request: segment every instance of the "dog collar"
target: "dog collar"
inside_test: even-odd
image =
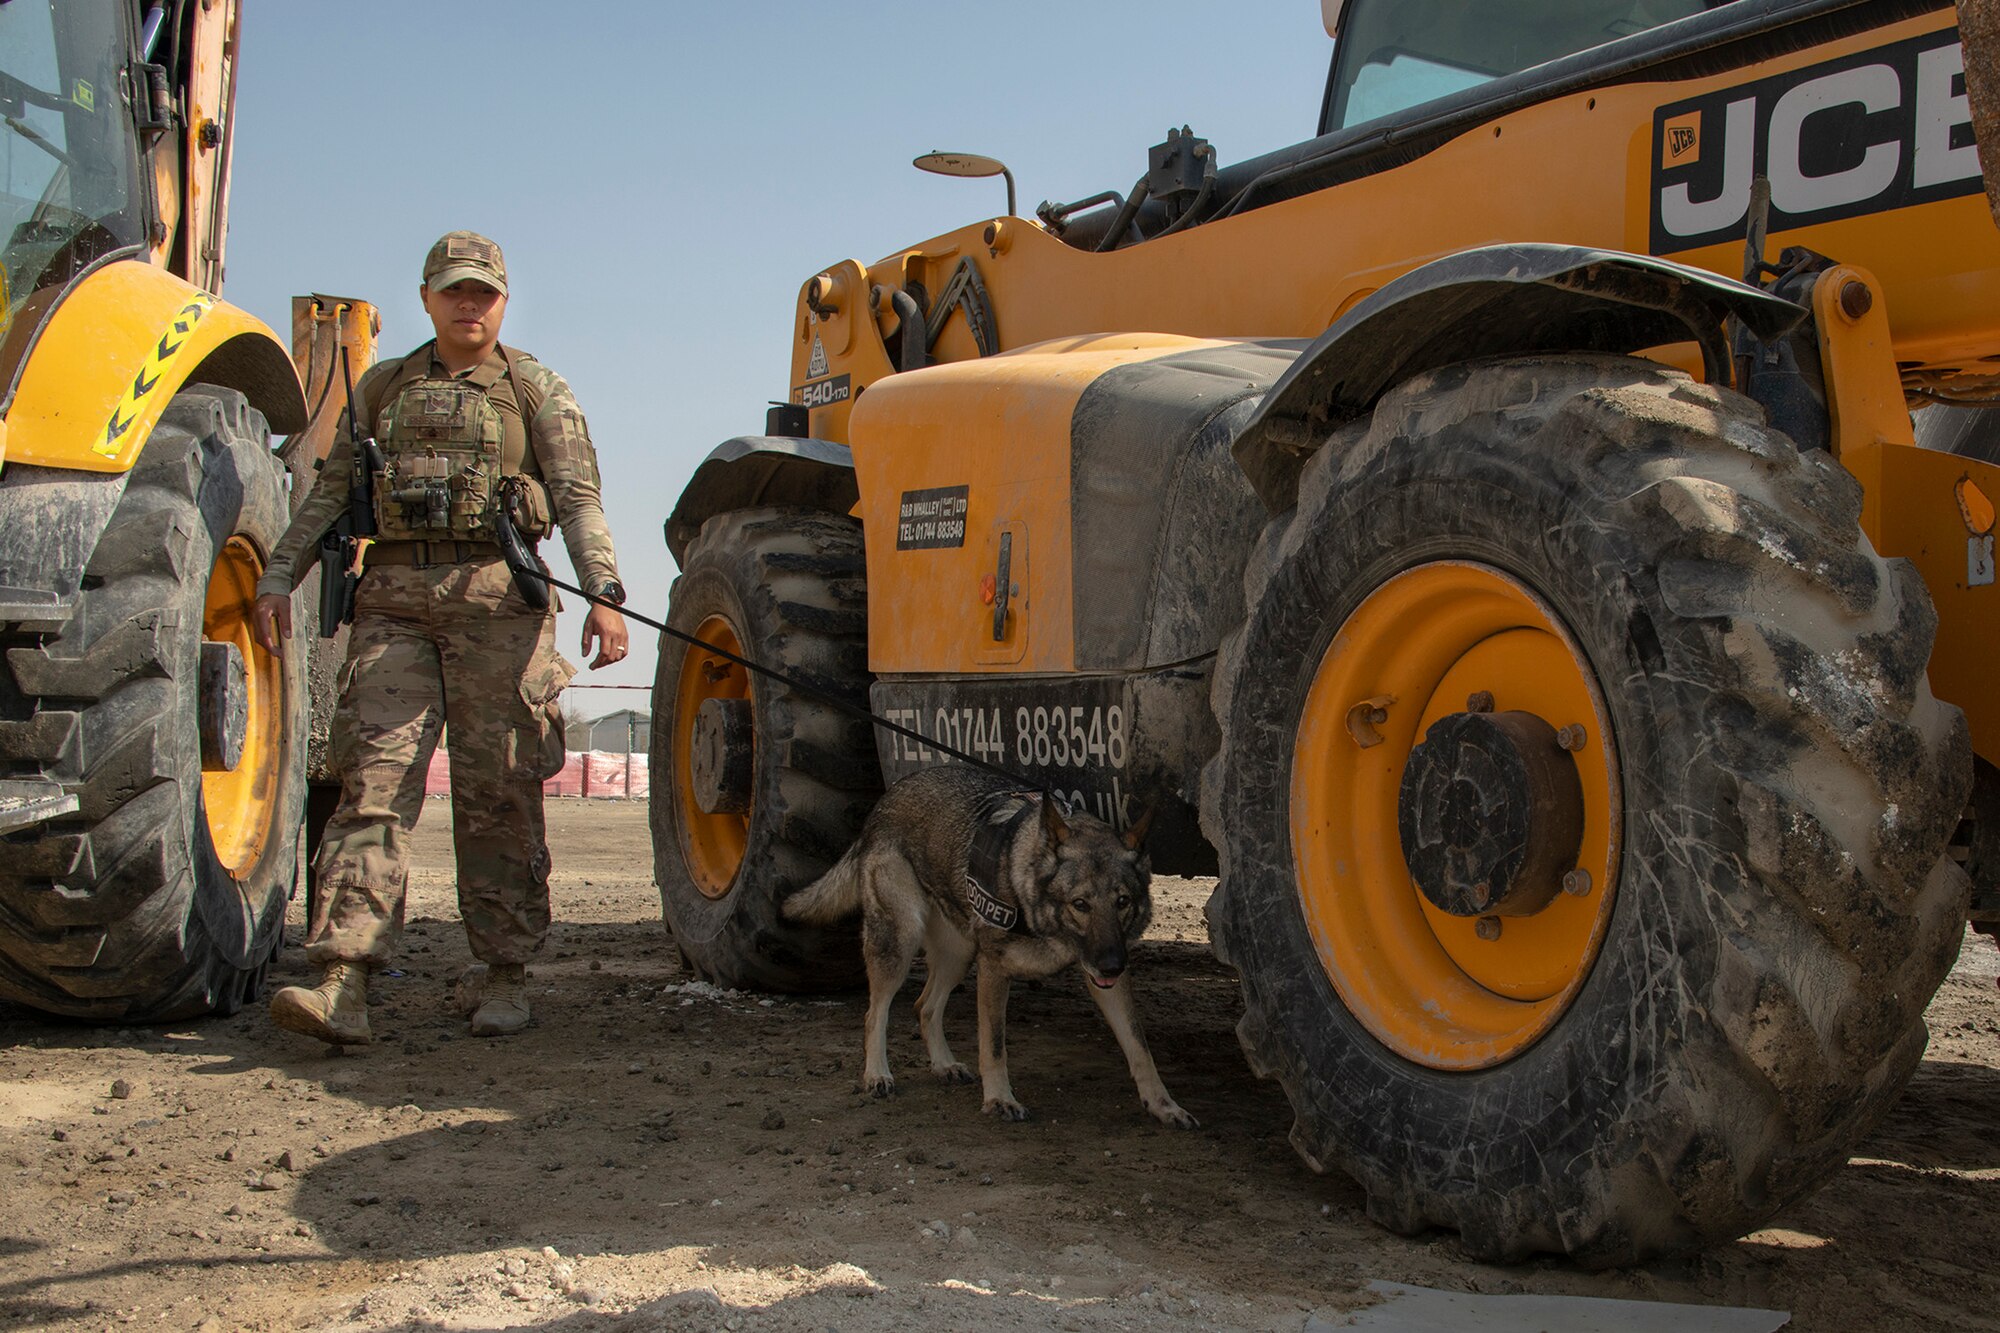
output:
[[[1040,793],[1002,790],[982,799],[976,811],[976,825],[969,853],[965,882],[967,907],[985,924],[1012,934],[1031,934],[1019,907],[1004,901],[996,892],[1003,862],[1021,824],[1038,810]]]

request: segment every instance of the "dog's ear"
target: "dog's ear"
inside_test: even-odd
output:
[[[1067,841],[1070,835],[1070,830],[1058,807],[1058,803],[1051,795],[1045,795],[1041,801],[1043,827],[1049,846],[1059,847]]]
[[[1143,843],[1147,835],[1156,807],[1155,803],[1149,803],[1138,818],[1128,828],[1123,835],[1123,840],[1128,849],[1137,850]]]

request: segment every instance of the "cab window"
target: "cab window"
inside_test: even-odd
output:
[[[1341,24],[1321,129],[1322,134],[1396,114],[1482,83],[1716,7],[1723,0],[1546,0],[1542,3],[1495,3],[1491,0],[1349,0]]]

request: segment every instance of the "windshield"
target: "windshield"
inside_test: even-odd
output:
[[[1495,3],[1491,0],[1350,0],[1341,24],[1323,133],[1390,115],[1481,83],[1716,7],[1723,0],[1543,0],[1539,3]]]
[[[145,234],[135,131],[121,87],[130,37],[123,0],[0,0],[0,185],[0,280],[6,313],[0,316],[0,338],[4,338],[17,313],[36,293],[58,288],[107,253],[142,244]]]

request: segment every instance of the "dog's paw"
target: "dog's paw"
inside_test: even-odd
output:
[[[955,1062],[949,1065],[933,1066],[933,1071],[941,1081],[950,1084],[968,1084],[975,1081],[975,1074],[963,1063]]]
[[[1019,1122],[1029,1120],[1029,1112],[1025,1107],[1010,1097],[1005,1098],[990,1098],[985,1101],[982,1108],[984,1113],[991,1114],[1008,1121]]]
[[[894,1076],[885,1074],[877,1077],[864,1077],[861,1084],[861,1090],[877,1098],[884,1098],[894,1095],[896,1091]]]
[[[1158,1103],[1146,1105],[1146,1109],[1157,1119],[1169,1126],[1185,1130],[1199,1129],[1199,1121],[1170,1099],[1164,1099]]]

